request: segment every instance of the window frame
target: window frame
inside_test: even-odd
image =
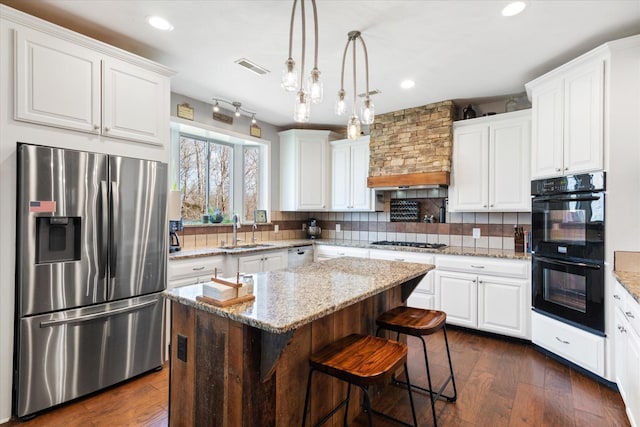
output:
[[[180,166],[180,142],[182,137],[228,146],[232,148],[230,199],[231,212],[238,213],[241,224],[252,224],[253,220],[249,221],[244,219],[246,215],[244,211],[244,148],[250,146],[259,148],[259,172],[258,209],[267,210],[269,223],[271,221],[271,196],[270,192],[271,180],[271,142],[249,136],[204,125],[198,126],[174,122],[172,120],[170,165],[171,175],[170,189],[177,187],[181,191],[179,178]],[[209,170],[209,164],[207,164],[207,177]],[[207,201],[209,196],[207,191]]]

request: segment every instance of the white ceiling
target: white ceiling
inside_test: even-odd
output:
[[[525,83],[569,60],[607,41],[640,33],[640,0],[607,0],[595,1],[529,0],[527,9],[517,17],[505,18],[499,13],[507,1],[455,0],[440,1],[432,0],[317,0],[319,23],[319,67],[324,82],[325,98],[322,104],[312,105],[310,126],[341,125],[347,118],[334,116],[333,108],[340,81],[341,59],[349,30],[360,30],[368,48],[371,89],[378,89],[382,93],[373,97],[378,114],[449,99],[460,100],[485,100],[523,92]],[[293,94],[280,89],[281,72],[287,56],[292,0],[198,0],[0,0],[6,4],[149,58],[172,68],[177,72],[171,83],[172,91],[209,103],[215,96],[241,102],[243,106],[258,113],[258,119],[283,127],[292,125]],[[148,26],[144,18],[150,15],[159,15],[169,19],[175,28],[170,32],[160,32]],[[305,0],[308,18],[306,71],[310,69],[313,58],[313,38],[310,0]],[[233,62],[244,57],[271,71],[266,76],[257,76]],[[294,37],[294,59],[300,63],[301,20],[298,7]],[[348,58],[345,74],[345,89],[349,95],[353,90],[351,62]],[[364,93],[363,59],[359,57],[357,93]],[[399,83],[408,77],[417,83],[412,90],[401,89]]]

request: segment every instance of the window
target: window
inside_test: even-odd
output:
[[[229,222],[233,214],[237,212],[242,222],[253,222],[255,209],[268,209],[267,202],[268,187],[266,186],[268,165],[268,145],[243,142],[223,142],[203,136],[195,136],[181,132],[174,140],[174,160],[173,164],[176,171],[177,185],[183,194],[182,217],[185,224],[196,224],[206,222]]]

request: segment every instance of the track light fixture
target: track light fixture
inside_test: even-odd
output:
[[[213,98],[214,103],[213,108],[213,112],[220,112],[220,102],[228,104],[233,107],[234,114],[236,117],[240,117],[243,114],[251,118],[251,123],[254,124],[257,122],[255,117],[257,113],[249,110],[245,109],[240,102],[236,101],[230,101],[225,99],[219,98]]]
[[[352,114],[349,119],[347,125],[347,134],[349,139],[356,139],[360,136],[361,126],[361,121],[356,114],[356,40],[360,40],[364,51],[366,87],[365,96],[361,110],[362,123],[369,125],[373,123],[375,115],[375,110],[374,105],[370,98],[369,85],[368,56],[366,46],[360,31],[350,31],[348,34],[348,40],[343,53],[341,79],[341,84],[335,108],[336,114],[343,115],[346,111],[346,106],[344,84],[344,76],[345,62],[349,45],[353,42],[353,95]]]
[[[295,62],[292,57],[293,35],[293,30],[296,8],[298,0],[294,0],[292,9],[289,36],[289,45],[288,58],[285,62],[282,78],[281,85],[286,91],[291,92],[297,91],[294,109],[294,120],[297,122],[309,122],[310,103],[320,103],[323,98],[323,84],[320,78],[320,72],[317,67],[318,57],[318,24],[316,2],[315,0],[311,0],[313,11],[315,44],[314,59],[314,66],[307,80],[306,90],[303,83],[304,79],[306,28],[305,0],[300,0],[302,39],[302,50],[300,64],[300,75],[298,75]]]

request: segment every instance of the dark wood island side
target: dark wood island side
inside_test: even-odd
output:
[[[203,284],[188,286],[167,291],[165,295],[172,303],[169,409],[170,426],[292,426],[301,424],[308,370],[308,356],[323,346],[351,333],[375,334],[375,317],[384,311],[403,303],[427,272],[435,267],[431,265],[346,257],[315,263],[294,269],[254,274],[256,300],[222,309],[196,300],[203,291]],[[338,402],[344,398],[346,385],[328,377],[318,376],[314,379],[309,416],[312,422],[316,422]],[[360,411],[359,405],[350,405],[349,418],[354,419]]]

